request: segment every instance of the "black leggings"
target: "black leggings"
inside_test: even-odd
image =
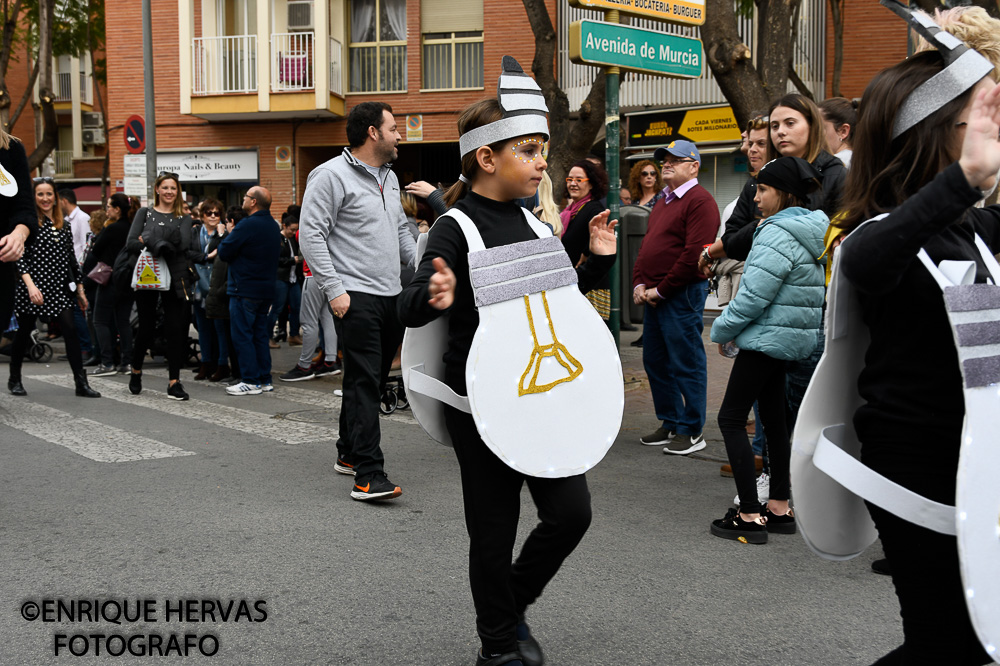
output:
[[[754,456],[746,430],[747,418],[755,400],[758,404],[762,427],[766,436],[770,474],[770,498],[777,500],[788,500],[790,496],[790,444],[786,418],[785,385],[786,362],[756,351],[743,349],[735,359],[718,417],[718,423],[723,436],[740,498],[740,511],[747,513],[758,513],[761,507],[757,497]]]
[[[485,652],[510,652],[516,648],[515,628],[518,616],[539,597],[566,557],[574,550],[590,525],[591,517],[590,495],[584,475],[553,479],[528,477],[510,468],[488,449],[480,437],[471,415],[446,407],[446,423],[460,466],[467,529],[470,537],[469,560],[470,584],[477,615],[477,628]],[[527,538],[516,560],[511,564],[519,519],[521,490],[525,481],[538,510],[539,523]]]
[[[114,286],[110,283],[98,287],[96,291],[96,297],[94,305],[94,324],[99,344],[102,365],[109,366],[113,364],[114,360],[115,337],[117,333],[121,345],[121,363],[126,363],[132,353],[132,332],[130,320],[132,305],[131,293],[124,296],[119,297]]]
[[[132,368],[136,371],[141,371],[145,355],[154,341],[157,313],[157,299],[162,299],[164,314],[164,331],[166,339],[166,348],[170,381],[179,379],[182,366],[187,355],[190,308],[188,302],[182,299],[173,291],[137,290],[135,296],[139,327],[134,343],[132,357]]]
[[[23,358],[31,345],[31,334],[35,327],[37,315],[25,313],[17,315],[18,327],[12,346],[9,371],[11,380],[20,381]],[[74,376],[84,373],[80,343],[75,329],[73,306],[68,306],[55,318],[62,328],[67,357]]]
[[[869,512],[874,520],[890,570],[900,608],[904,640],[901,646],[875,663],[881,666],[927,666],[945,664],[952,666],[970,666],[992,663],[975,635],[969,615],[960,574],[957,539],[913,524],[871,504],[867,504]],[[956,432],[953,439],[935,438],[934,448],[914,446],[922,437],[922,432],[916,430],[900,434],[896,442],[862,437],[861,461],[880,474],[929,499],[947,504],[954,504],[960,433]]]

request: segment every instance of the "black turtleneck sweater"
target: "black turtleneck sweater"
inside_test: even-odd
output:
[[[446,366],[446,383],[459,394],[466,395],[465,367],[473,338],[479,323],[478,311],[475,306],[469,275],[468,256],[469,249],[464,234],[456,221],[446,214],[435,222],[429,234],[428,243],[413,280],[401,293],[398,300],[398,309],[401,322],[408,327],[421,327],[445,313],[450,315],[448,344],[444,359]],[[471,192],[453,206],[468,215],[477,227],[486,249],[539,238],[526,220],[521,208],[512,202],[498,202]],[[431,261],[437,257],[442,257],[455,274],[457,281],[454,303],[447,311],[436,310],[428,304],[430,297],[428,289],[429,280],[435,271]],[[613,265],[615,256],[592,255],[577,270],[579,291],[585,293],[594,287]]]

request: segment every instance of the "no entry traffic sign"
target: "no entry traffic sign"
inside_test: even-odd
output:
[[[132,154],[139,154],[145,151],[145,129],[143,117],[136,115],[128,117],[124,127],[124,137],[127,151]]]

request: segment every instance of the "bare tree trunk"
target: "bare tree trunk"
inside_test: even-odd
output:
[[[801,0],[760,0],[757,4],[758,15],[757,54],[758,75],[764,88],[764,93],[768,100],[773,100],[785,94],[787,87],[789,66],[791,62],[795,44],[796,26],[794,21]],[[779,37],[791,34],[791,39]]]
[[[10,60],[16,30],[21,7],[21,0],[15,0],[12,7],[8,0],[3,0],[2,5],[3,22],[2,31],[2,39],[0,39],[0,123],[5,129],[13,126],[13,122],[8,122],[9,111],[11,103],[11,98],[6,81],[6,74]]]
[[[700,29],[707,61],[720,88],[733,109],[738,125],[742,128],[753,114],[768,107],[770,99],[752,62],[752,53],[739,36],[735,11],[731,0],[706,0],[706,21]]]
[[[54,104],[55,95],[53,90],[52,55],[53,20],[55,0],[40,0],[39,13],[39,51],[38,56],[40,84],[39,97],[43,123],[42,139],[36,143],[36,148],[28,157],[29,170],[36,170],[58,144],[58,127]]]
[[[843,37],[844,23],[843,10],[844,0],[829,0],[829,4],[831,9],[831,15],[834,31],[834,59],[831,88],[832,96],[837,97],[841,96],[840,86],[843,63]]]
[[[600,68],[576,119],[570,117],[568,96],[559,86],[555,73],[558,38],[543,0],[522,0],[535,38],[536,49],[531,69],[536,81],[543,92],[549,111],[550,150],[547,170],[555,188],[559,188],[572,164],[586,156],[605,120],[605,72]]]
[[[34,86],[39,73],[39,60],[36,55],[30,76],[24,93],[17,107],[7,122],[7,128],[13,128],[20,116],[23,110],[33,95]]]

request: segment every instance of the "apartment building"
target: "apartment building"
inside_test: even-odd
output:
[[[236,205],[247,187],[258,182],[272,191],[275,211],[301,199],[307,176],[315,166],[335,156],[346,146],[345,117],[354,105],[369,100],[389,102],[404,138],[395,169],[403,183],[415,180],[454,182],[459,168],[457,114],[469,103],[493,94],[501,56],[513,55],[528,69],[534,55],[534,40],[522,3],[511,0],[157,0],[152,3],[152,17],[158,168],[179,173],[184,192],[195,201],[211,196]],[[144,114],[141,22],[136,1],[106,0],[111,179],[123,181],[126,150],[123,125],[130,116]],[[555,0],[548,0],[551,16],[555,16]]]

